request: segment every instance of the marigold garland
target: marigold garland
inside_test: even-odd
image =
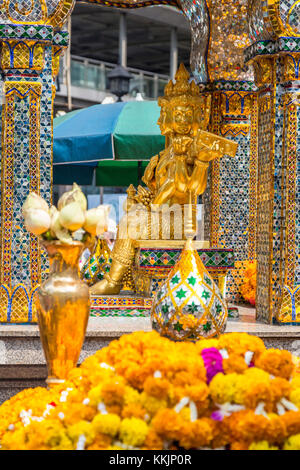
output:
[[[144,449],[142,450],[220,448],[236,450],[282,450],[300,449],[300,376],[297,362],[288,351],[271,349],[267,351],[261,339],[244,333],[226,334],[217,339],[199,341],[195,343],[175,343],[155,332],[137,332],[129,335],[124,335],[85,360],[80,367],[72,370],[66,382],[49,390],[42,388],[24,390],[0,406],[0,444],[2,449],[61,450]]]

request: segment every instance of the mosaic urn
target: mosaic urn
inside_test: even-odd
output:
[[[72,368],[76,366],[84,340],[90,309],[89,289],[86,283],[80,279],[78,266],[79,258],[84,248],[84,243],[78,242],[68,245],[54,240],[54,242],[44,242],[50,261],[50,276],[38,289],[36,302],[39,330],[48,370],[48,377],[46,381],[48,385],[63,382]]]
[[[189,239],[182,252],[180,257],[166,279],[157,292],[152,305],[151,316],[152,324],[153,328],[161,334],[174,340],[195,341],[201,338],[210,338],[222,334],[225,330],[228,312],[227,307],[219,289],[204,266],[196,250],[193,249],[193,242]]]

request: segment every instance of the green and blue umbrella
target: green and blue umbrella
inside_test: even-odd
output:
[[[161,134],[157,121],[160,113],[160,109],[156,101],[132,101],[109,104],[101,104],[68,113],[63,116],[54,119],[53,167],[54,184],[72,184],[74,180],[79,184],[91,184],[96,168],[96,184],[103,186],[126,186],[131,183],[137,184],[150,158],[164,148],[165,140]]]

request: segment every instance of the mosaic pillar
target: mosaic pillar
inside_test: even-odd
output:
[[[257,88],[258,165],[257,210],[257,260],[258,264],[256,301],[257,307],[257,319],[266,322],[300,324],[299,231],[299,166],[300,138],[300,112],[299,108],[300,96],[300,78],[299,74],[300,54],[300,37],[281,37],[275,40],[265,40],[256,42],[246,50],[246,59],[254,66]]]
[[[256,106],[255,84],[250,81],[217,81],[213,83],[211,123],[210,131],[235,141],[239,143],[236,158],[225,157],[214,161],[211,167],[208,191],[204,196],[205,212],[205,239],[209,239],[212,247],[225,247],[234,249],[236,262],[255,259],[256,200],[257,156],[257,142],[252,114]],[[239,286],[240,282],[239,272],[236,268],[228,275],[227,284],[227,299],[236,302],[240,300]]]
[[[2,111],[1,176],[1,195],[0,212],[1,216],[0,283],[0,322],[30,322],[36,320],[33,301],[34,293],[47,271],[47,255],[42,251],[37,238],[26,231],[23,223],[22,206],[29,192],[33,191],[39,194],[50,204],[52,197],[52,137],[53,103],[55,92],[54,80],[59,68],[59,55],[68,44],[68,33],[57,30],[70,11],[73,3],[53,1],[44,3],[42,9],[38,1],[32,6],[24,2],[21,8],[8,4],[8,11],[6,17],[2,9],[0,29],[2,85],[3,104]],[[27,21],[32,17],[34,24],[23,24],[24,16]],[[46,23],[50,15],[49,24],[35,24]]]

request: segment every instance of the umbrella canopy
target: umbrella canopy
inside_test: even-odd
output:
[[[111,171],[108,179],[111,187],[114,171],[119,170],[118,183],[122,182],[121,176],[140,169],[142,168],[129,162],[147,160],[164,148],[165,140],[161,134],[157,121],[160,113],[160,109],[156,101],[131,101],[108,104],[101,104],[75,111],[54,119],[53,168],[54,184],[70,184],[74,181],[80,184],[91,184],[95,168],[101,160],[113,160],[110,165],[106,167],[106,176]],[[97,172],[97,184],[106,182],[101,176],[101,163]],[[128,165],[121,166],[116,163],[121,160],[128,161]]]

